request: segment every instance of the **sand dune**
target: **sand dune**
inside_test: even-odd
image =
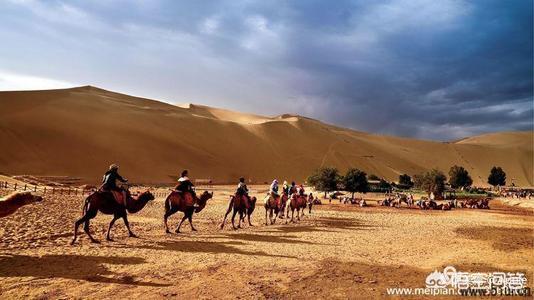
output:
[[[273,177],[302,180],[315,168],[321,166],[335,166],[343,171],[349,167],[356,167],[393,181],[402,173],[415,174],[434,167],[447,171],[452,164],[462,165],[469,170],[476,185],[484,185],[490,168],[494,165],[501,166],[518,185],[533,186],[533,132],[511,132],[482,135],[448,143],[437,142],[368,134],[325,124],[312,119],[291,115],[268,117],[241,113],[192,104],[177,106],[152,100],[112,92],[89,86],[70,89],[40,91],[0,92],[0,172],[12,175],[20,174],[78,176],[89,182],[97,182],[111,161],[120,164],[122,173],[133,181],[147,183],[170,183],[182,168],[189,168],[194,178],[210,178],[217,182],[232,182],[243,175],[257,182],[271,181]]]

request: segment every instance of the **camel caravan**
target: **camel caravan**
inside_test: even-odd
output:
[[[131,231],[127,217],[128,213],[136,213],[143,209],[148,202],[154,200],[154,196],[149,189],[136,195],[132,195],[129,190],[128,180],[118,174],[118,166],[113,164],[105,174],[100,188],[95,191],[86,198],[83,206],[81,218],[76,221],[74,227],[74,235],[71,245],[76,242],[78,235],[78,228],[83,224],[84,231],[93,243],[99,243],[90,233],[90,220],[96,217],[98,212],[113,216],[107,231],[106,240],[112,241],[110,234],[115,221],[122,218],[131,238],[137,236]],[[294,182],[289,186],[285,181],[280,195],[278,191],[278,182],[275,178],[264,200],[265,215],[266,225],[275,224],[277,218],[286,218],[286,223],[300,221],[306,208],[311,215],[314,198],[312,194],[305,194],[303,185],[296,186]],[[194,213],[200,213],[206,206],[209,200],[213,198],[213,192],[205,191],[197,196],[194,186],[188,176],[188,171],[184,170],[178,180],[178,184],[164,200],[164,213],[163,217],[165,232],[170,233],[167,222],[169,217],[178,212],[183,212],[183,216],[176,229],[175,233],[180,233],[180,228],[184,221],[188,220],[192,231],[196,231],[192,221]],[[223,229],[229,214],[233,211],[231,219],[233,229],[241,228],[241,224],[247,219],[249,226],[253,226],[251,220],[251,216],[256,206],[257,198],[249,196],[249,191],[244,178],[240,178],[235,194],[230,196],[228,208],[219,228]],[[237,227],[234,220],[238,215],[238,222]],[[121,187],[116,183],[121,182]]]
[[[83,223],[83,230],[93,243],[99,243],[90,233],[90,221],[100,213],[113,216],[109,224],[105,239],[112,242],[111,231],[117,219],[122,219],[130,237],[136,237],[129,225],[128,214],[134,214],[140,211],[151,201],[156,198],[150,189],[132,194],[129,189],[128,180],[119,175],[117,165],[113,164],[104,175],[102,185],[92,191],[83,204],[81,217],[75,221],[73,238],[71,244],[77,241],[79,228]],[[265,225],[274,225],[277,219],[285,219],[285,224],[299,222],[304,216],[306,209],[311,216],[313,205],[322,203],[318,197],[314,197],[312,193],[306,194],[302,184],[283,182],[280,192],[276,178],[271,184],[262,204],[265,210]],[[169,193],[164,201],[163,221],[165,233],[171,233],[168,224],[168,218],[180,211],[183,215],[174,232],[180,233],[180,229],[184,221],[188,220],[192,231],[197,231],[193,225],[193,217],[195,213],[200,213],[214,196],[213,192],[205,191],[197,195],[194,185],[188,177],[188,171],[184,170],[178,180],[178,184]],[[377,200],[377,206],[418,208],[422,210],[449,210],[456,208],[489,209],[489,198],[477,199],[467,199],[463,201],[451,200],[438,204],[433,193],[416,201],[413,194],[387,192],[383,200]],[[245,182],[245,178],[240,178],[235,193],[230,196],[228,206],[219,228],[223,229],[227,221],[228,215],[232,212],[231,223],[234,230],[242,228],[242,224],[247,223],[252,227],[251,217],[257,206],[258,198],[249,195],[249,190]],[[35,196],[28,192],[14,193],[0,200],[0,217],[4,217],[14,213],[19,207],[44,200],[41,196]],[[369,206],[363,198],[355,200],[353,192],[353,197],[340,197],[340,202],[346,204],[355,204],[361,207]]]

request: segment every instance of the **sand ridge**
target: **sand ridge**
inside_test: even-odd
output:
[[[486,185],[487,174],[493,165],[501,166],[516,185],[533,186],[533,132],[517,132],[490,134],[448,143],[370,134],[342,128],[296,115],[266,117],[193,104],[182,107],[144,98],[134,97],[89,86],[70,89],[14,92],[0,92],[0,145],[0,171],[11,175],[26,174],[39,175],[80,176],[87,183],[97,183],[111,161],[120,164],[123,175],[138,183],[172,184],[173,178],[184,168],[190,169],[193,178],[210,178],[217,182],[231,183],[243,175],[257,183],[270,182],[275,176],[303,181],[314,168],[321,166],[335,166],[343,172],[349,167],[356,167],[394,182],[401,173],[416,174],[435,167],[447,172],[452,165],[457,164],[467,167],[476,185]]]

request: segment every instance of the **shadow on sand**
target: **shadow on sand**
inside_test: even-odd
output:
[[[235,246],[246,245],[245,243],[236,241],[190,241],[183,240],[179,241],[170,241],[158,242],[142,245],[133,246],[137,249],[159,250],[174,251],[192,253],[230,254],[253,256],[277,257],[280,258],[295,258],[297,257],[282,255],[270,254],[263,251],[249,251],[243,250]],[[119,246],[112,246],[110,247],[123,248],[130,248],[130,246],[123,245]]]
[[[357,219],[349,218],[323,217],[310,221],[314,223],[313,225],[299,225],[298,222],[296,226],[284,226],[276,227],[270,230],[264,232],[278,232],[291,233],[314,232],[335,232],[335,229],[348,230],[370,230],[379,226],[367,224]]]
[[[46,255],[39,257],[20,255],[9,255],[5,256],[0,256],[0,277],[24,277],[29,276],[43,279],[56,278],[61,278],[79,280],[83,280],[93,282],[122,284],[159,287],[168,286],[167,284],[160,284],[156,283],[135,281],[132,276],[122,276],[107,269],[103,264],[129,265],[145,263],[144,259],[137,257],[116,257],[94,256],[70,255]]]
[[[284,244],[296,244],[317,245],[327,245],[325,244],[321,244],[297,239],[297,236],[290,236],[286,235],[282,236],[274,235],[266,235],[251,233],[229,233],[222,236],[214,238],[224,238],[236,240],[255,242],[281,243]]]

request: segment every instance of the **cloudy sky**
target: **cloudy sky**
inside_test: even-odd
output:
[[[485,132],[533,129],[533,5],[531,0],[452,0],[316,1],[265,1],[259,0],[197,1],[87,0],[61,1],[1,0],[0,8],[0,90],[55,88],[89,84],[115,91],[177,103],[191,102],[268,115],[295,113],[363,131],[439,140],[449,140]]]

